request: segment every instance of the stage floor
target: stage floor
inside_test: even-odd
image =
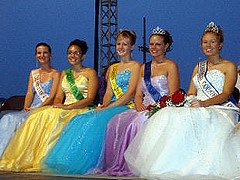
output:
[[[4,172],[0,172],[0,180],[6,179],[13,180],[34,180],[75,180],[79,179],[88,180],[100,179],[98,180],[105,179],[116,179],[133,180],[138,180],[143,178],[135,177],[115,177],[101,176],[83,175],[64,175],[50,174],[32,173],[22,173]]]

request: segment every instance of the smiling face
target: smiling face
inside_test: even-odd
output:
[[[116,41],[116,50],[119,56],[122,57],[129,56],[131,55],[131,51],[134,49],[134,45],[131,45],[131,42],[129,38],[121,36],[119,36]]]
[[[69,47],[68,50],[67,55],[68,53],[68,60],[71,65],[76,65],[81,64],[83,59],[84,59],[84,55],[83,55],[80,47],[76,45],[73,45]]]
[[[203,53],[208,56],[212,56],[219,55],[222,47],[222,43],[220,43],[220,39],[219,38],[216,34],[209,32],[204,34],[201,40],[201,44]]]
[[[162,36],[157,35],[153,35],[152,37],[151,35],[149,46],[149,50],[151,54],[153,57],[157,57],[164,56],[167,49],[169,45],[168,44],[164,44],[164,40]]]
[[[46,46],[40,45],[42,46],[38,46],[36,49],[36,51],[35,56],[37,60],[38,60],[40,64],[49,64],[50,62],[51,53],[50,52],[48,47]]]

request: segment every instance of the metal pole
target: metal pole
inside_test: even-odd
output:
[[[147,18],[143,17],[143,63],[146,63],[146,19]]]
[[[98,34],[99,20],[99,0],[95,0],[95,33],[94,38],[95,36],[94,45],[94,68],[98,73],[98,67],[99,51],[99,38]]]

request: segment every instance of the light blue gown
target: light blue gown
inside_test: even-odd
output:
[[[19,111],[15,111],[4,115],[0,120],[0,157],[1,157],[6,147],[17,129],[23,122],[29,113],[30,112],[26,112],[23,110]],[[34,87],[33,86],[34,93],[34,97],[31,106],[31,108],[35,108],[41,105],[42,103],[42,102],[40,98],[36,92]],[[44,83],[41,83],[40,85],[46,94],[50,95],[50,93],[52,85],[52,79],[50,79],[50,80]]]
[[[50,152],[47,157],[44,161],[42,165],[42,170],[52,173],[71,174],[83,174],[87,173],[90,169],[95,168],[99,160],[101,154],[101,150],[104,142],[105,136],[105,132],[107,124],[113,116],[122,112],[130,108],[126,106],[115,106],[98,112],[96,113],[92,110],[80,115],[74,117],[65,127],[58,141]],[[130,77],[130,70],[124,70],[116,75],[116,81],[119,87],[121,87],[124,93],[128,90],[128,84]],[[116,100],[115,95],[112,99],[112,101]]]

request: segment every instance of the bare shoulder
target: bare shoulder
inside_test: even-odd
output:
[[[139,62],[134,60],[132,61],[130,61],[130,68],[136,69],[134,68],[141,69],[139,68],[143,65]]]
[[[224,59],[223,61],[223,65],[226,66],[228,66],[236,68],[236,64],[234,62]]]
[[[115,65],[120,63],[118,62],[111,64],[108,69],[110,70],[115,66],[117,66]]]
[[[176,62],[172,60],[167,58],[166,61],[166,62],[169,68],[170,67],[173,68],[171,67],[176,67],[177,69],[178,66]]]
[[[137,66],[139,66],[139,67],[143,64],[135,60],[132,60],[134,61],[130,61]]]
[[[145,75],[144,74],[145,64],[141,64],[140,68],[141,76]]]
[[[54,73],[60,73],[58,70],[53,68],[52,71]]]
[[[196,65],[195,66],[192,73],[192,77],[193,77],[197,74],[198,68],[198,64]]]
[[[96,70],[95,70],[92,68],[86,67],[84,70],[84,72],[88,74],[90,76],[96,76],[97,74]]]
[[[61,73],[57,70],[56,69],[52,69],[52,72],[54,76],[60,76]]]
[[[237,67],[235,63],[228,60],[224,59],[222,63],[220,69],[221,67],[220,71],[221,70],[224,72],[229,72],[234,71],[235,72],[236,71],[237,73]]]
[[[38,69],[33,69],[32,68],[31,73],[38,72],[39,72],[40,68],[36,68]]]

